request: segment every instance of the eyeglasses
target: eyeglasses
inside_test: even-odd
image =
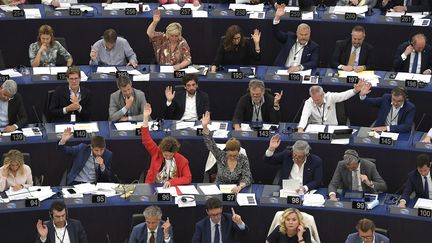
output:
[[[209,217],[217,217],[221,216],[222,212],[216,213],[212,213],[211,215],[208,211],[207,213]]]
[[[359,237],[363,240],[372,240],[373,238],[373,236],[361,236]]]

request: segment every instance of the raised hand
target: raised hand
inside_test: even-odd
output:
[[[366,80],[365,82],[364,78],[360,78],[358,83],[356,84],[354,84],[354,89],[356,92],[360,92],[362,89],[362,87],[366,84]]]
[[[253,34],[251,34],[251,37],[254,42],[255,43],[259,43],[260,41],[261,32],[257,29],[255,29]]]
[[[273,93],[275,94],[274,101],[274,105],[277,106],[278,106],[283,95],[283,91],[282,89],[280,93],[275,92],[277,93]]]
[[[275,20],[279,21],[281,17],[285,14],[285,9],[286,5],[284,4],[278,4],[276,5]]]
[[[97,51],[93,49],[91,49],[90,56],[91,60],[96,61],[97,57]]]
[[[368,82],[366,83],[362,86],[360,93],[360,96],[364,96],[370,93],[371,91],[371,89],[372,85]]]
[[[144,110],[143,114],[144,118],[147,118],[147,120],[150,116],[152,112],[152,109],[150,103],[146,103],[144,106]]]
[[[42,220],[39,219],[37,222],[36,227],[39,235],[42,240],[46,240],[48,232],[48,229],[46,225],[44,224],[43,224]]]
[[[165,90],[165,95],[168,102],[172,102],[173,98],[174,100],[175,94],[175,90],[174,92],[172,86],[167,86]]]
[[[275,151],[278,146],[280,145],[281,141],[280,135],[279,134],[275,134],[270,140],[269,146],[269,150],[271,151]]]
[[[171,226],[170,221],[168,216],[167,219],[162,226],[164,234],[164,238],[166,239],[170,236],[169,232],[170,234],[170,228]]]
[[[241,224],[243,222],[240,215],[236,214],[233,207],[232,209],[231,207],[232,215],[232,221],[237,224]]]
[[[65,143],[70,139],[73,135],[71,127],[67,127],[64,131],[62,135],[61,140],[60,142],[64,144]]]
[[[161,17],[161,14],[159,10],[157,8],[153,13],[153,22],[157,22],[156,23],[160,21]]]

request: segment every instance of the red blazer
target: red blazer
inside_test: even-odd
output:
[[[164,160],[161,150],[153,140],[150,135],[148,127],[142,127],[142,142],[144,146],[151,156],[151,163],[146,178],[145,183],[155,183],[156,177],[161,168],[162,164]],[[184,156],[179,153],[175,153],[174,156],[177,168],[177,177],[169,180],[171,186],[190,184],[192,180],[192,177],[188,163],[188,160]]]

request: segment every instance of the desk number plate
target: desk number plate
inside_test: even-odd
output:
[[[157,201],[162,201],[167,202],[171,201],[171,197],[170,193],[158,193],[157,196]]]
[[[92,203],[97,204],[105,204],[107,202],[106,197],[105,195],[92,195]]]
[[[223,201],[231,202],[235,202],[236,200],[236,195],[233,193],[229,193],[225,194],[222,194]]]
[[[288,196],[287,199],[287,203],[289,204],[300,205],[301,203],[301,198],[298,196]]]
[[[367,208],[367,206],[365,202],[359,201],[353,201],[352,204],[352,209],[362,210],[366,210]]]

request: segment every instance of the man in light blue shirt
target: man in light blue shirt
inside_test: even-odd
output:
[[[104,32],[103,39],[99,40],[93,44],[91,48],[90,57],[90,65],[129,65],[136,68],[138,64],[136,55],[126,39],[119,37],[114,29],[109,29]]]

